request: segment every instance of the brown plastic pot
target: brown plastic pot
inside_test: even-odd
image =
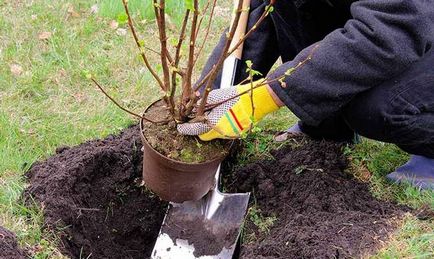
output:
[[[148,188],[164,200],[179,203],[186,201],[199,200],[213,188],[215,184],[215,179],[214,177],[219,165],[223,160],[225,156],[220,157],[206,162],[191,164],[174,160],[164,156],[150,146],[143,133],[143,120],[140,121],[140,134],[144,149],[143,162],[143,179],[146,187]],[[145,112],[154,104],[154,103],[147,108]]]

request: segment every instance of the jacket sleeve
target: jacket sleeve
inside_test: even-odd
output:
[[[352,18],[343,27],[330,33],[322,40],[300,52],[293,60],[282,65],[269,75],[270,80],[281,76],[311,55],[311,59],[288,76],[282,82],[276,81],[270,83],[271,87],[283,102],[303,121],[314,126],[326,118],[333,115],[350,102],[355,95],[376,86],[398,74],[422,58],[431,50],[434,34],[434,1],[426,0],[363,0],[352,3],[351,10]]]

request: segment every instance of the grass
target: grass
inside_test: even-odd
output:
[[[83,71],[89,70],[105,85],[109,92],[129,108],[139,112],[146,106],[157,99],[159,92],[149,73],[144,69],[130,35],[119,34],[116,29],[110,27],[110,21],[118,19],[120,8],[120,1],[98,1],[99,10],[97,14],[90,13],[92,2],[82,0],[58,1],[39,0],[9,1],[0,1],[0,88],[0,224],[17,233],[20,245],[32,251],[34,258],[63,258],[56,246],[58,241],[53,233],[43,229],[43,214],[39,208],[29,208],[21,204],[19,198],[26,185],[23,174],[35,161],[47,158],[61,145],[76,145],[90,139],[101,138],[119,131],[134,121],[103,97],[85,77]],[[404,161],[408,157],[394,146],[366,140],[354,148],[346,150],[353,159],[354,168],[365,168],[373,174],[369,180],[372,191],[378,198],[395,200],[416,209],[424,205],[434,209],[433,192],[420,192],[410,187],[401,187],[388,184],[383,176]],[[378,258],[415,257],[421,258],[433,255],[433,241],[434,223],[430,221],[420,221],[410,217],[403,222],[399,231],[377,256]],[[273,146],[270,136],[264,133],[271,129],[284,129],[297,119],[283,109],[262,122],[259,127],[262,131],[247,139],[246,158],[260,155],[264,157]],[[136,15],[142,38],[149,39],[155,32],[147,11],[140,8],[139,0],[130,0]],[[217,32],[226,26],[230,13],[226,2],[212,31]],[[209,40],[205,53],[209,53],[220,34],[216,32]],[[21,73],[11,73],[11,65],[17,65],[23,69]],[[39,39],[45,31],[51,33],[47,39]],[[175,11],[171,16],[175,24],[178,18]],[[174,0],[169,4],[175,6],[181,2]],[[119,27],[126,29],[125,24]],[[154,63],[158,63],[154,55]]]
[[[124,9],[121,1],[113,0],[99,0],[99,7],[100,15],[105,18],[116,19],[124,15]],[[129,0],[128,3],[132,13],[136,15],[140,19],[152,20],[154,16],[154,10],[152,5],[152,1],[134,0]],[[179,23],[182,18],[185,4],[185,0],[167,0],[166,3],[166,7],[168,18],[174,23]],[[200,3],[205,1],[201,0]]]

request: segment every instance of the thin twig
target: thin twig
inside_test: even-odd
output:
[[[279,81],[286,78],[290,76],[309,61],[311,60],[314,53],[319,46],[320,45],[317,45],[312,48],[307,58],[300,62],[294,67],[289,69],[290,73],[286,73],[283,75],[274,79],[270,80],[267,78],[262,79],[260,82],[250,89],[247,90],[236,95],[219,102],[211,104],[207,104],[206,107],[205,111],[206,111],[210,110],[227,102],[228,101],[232,100],[252,91],[257,88],[266,85]],[[248,78],[244,80],[244,81],[248,80]]]
[[[210,16],[206,29],[205,35],[201,45],[198,51],[197,52],[196,57],[194,62],[194,66],[195,65],[200,56],[205,44],[207,41],[209,35],[210,29],[211,26],[217,0],[213,0],[213,4],[211,9]],[[203,19],[203,16],[202,17]]]
[[[211,2],[211,0],[208,0],[205,6],[201,12],[200,14],[201,14],[197,27],[195,32],[196,36],[197,37],[199,33],[201,26],[202,23],[205,16],[205,14],[207,11]]]
[[[249,129],[249,131],[250,133],[253,128],[254,120],[255,111],[255,107],[253,97],[254,91],[253,87],[254,87],[253,81],[253,77],[254,76],[250,75],[250,95],[251,107],[252,111],[250,121],[251,119],[251,123]]]
[[[126,14],[128,18],[128,24],[132,33],[134,39],[140,51],[141,56],[146,66],[153,76],[158,83],[160,87],[164,92],[165,88],[163,83],[157,74],[153,69],[150,64],[148,59],[142,46],[139,40],[134,27],[132,19],[130,15],[128,7],[127,0],[122,0]]]
[[[158,5],[156,0],[153,0],[157,26],[159,31],[160,44],[161,48],[160,50],[161,54],[161,62],[163,73],[163,78],[165,95],[163,98],[168,106],[170,107],[170,111],[173,116],[174,108],[172,106],[173,102],[169,100],[170,76],[170,71],[168,63],[168,59],[167,38],[166,31],[165,8],[165,0],[160,0]]]
[[[204,114],[205,107],[209,93],[211,90],[212,85],[218,73],[222,67],[225,60],[227,56],[225,54],[228,50],[231,44],[234,35],[235,35],[241,15],[242,12],[243,0],[239,0],[237,8],[235,17],[231,28],[227,38],[226,43],[224,47],[221,55],[217,63],[215,64],[209,79],[207,83],[204,91],[202,95],[202,101],[198,109],[197,116],[202,117]],[[194,104],[195,103],[190,104],[193,106]]]
[[[194,7],[190,34],[189,49],[189,54],[188,58],[186,74],[184,78],[183,89],[181,104],[180,110],[181,112],[181,117],[183,117],[184,116],[182,107],[183,107],[188,100],[188,99],[191,95],[192,89],[192,75],[194,66],[194,62],[196,43],[196,31],[199,12],[198,9],[198,0],[193,0],[194,2]]]
[[[185,14],[184,17],[182,25],[181,30],[176,48],[175,59],[172,65],[173,67],[172,77],[171,81],[172,85],[171,88],[170,99],[173,104],[173,107],[175,107],[174,100],[174,98],[177,86],[176,75],[180,73],[182,78],[185,74],[178,68],[180,60],[181,55],[181,50],[183,42],[185,38],[185,34],[188,21],[189,13],[190,15],[190,10],[187,9]]]
[[[236,51],[237,48],[255,31],[256,31],[259,26],[265,19],[268,15],[271,7],[274,3],[274,1],[271,1],[270,5],[266,7],[264,11],[258,20],[246,34],[240,39],[239,40],[235,46],[224,55],[226,55],[225,59],[226,58]],[[195,92],[199,90],[208,80],[213,72],[214,68],[210,70],[208,74],[204,76],[202,80],[196,85],[194,90]]]
[[[96,79],[92,78],[91,79],[93,82],[105,96],[109,99],[117,106],[122,110],[136,117],[144,120],[154,124],[165,123],[169,121],[154,121],[150,119],[133,112],[127,109],[118,103],[114,98],[110,96],[98,82]]]
[[[125,108],[117,102],[114,98],[109,95],[97,81],[96,79],[92,78],[91,79],[94,83],[104,95],[108,98],[116,105],[121,109],[126,112],[132,115],[141,119],[142,119],[142,116],[135,113]]]
[[[270,12],[271,4],[267,6],[266,6],[264,11],[258,20],[247,33],[242,36],[239,40],[227,54],[227,56],[229,56],[238,49],[239,46],[244,43],[244,42],[252,33],[256,31],[259,26],[265,19],[269,14]]]

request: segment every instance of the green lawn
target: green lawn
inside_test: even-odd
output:
[[[23,174],[33,162],[46,158],[54,153],[55,148],[61,145],[76,145],[90,139],[99,138],[119,131],[133,122],[131,118],[115,107],[85,78],[85,70],[90,71],[105,85],[109,92],[129,108],[139,112],[148,104],[158,99],[159,90],[139,59],[134,43],[123,24],[116,27],[114,21],[123,13],[119,0],[104,0],[92,2],[82,0],[58,1],[38,0],[10,1],[0,0],[0,199],[0,224],[16,232],[21,245],[34,253],[36,258],[63,258],[56,248],[56,235],[42,230],[42,210],[23,207],[18,199],[25,186]],[[404,161],[408,157],[392,145],[365,140],[360,144],[346,152],[353,158],[354,172],[369,170],[372,174],[370,181],[374,195],[381,199],[391,199],[415,208],[427,206],[434,210],[434,192],[420,192],[412,188],[391,185],[385,182],[383,176]],[[391,237],[391,242],[384,245],[384,249],[378,254],[377,258],[394,258],[398,257],[427,258],[434,256],[434,221],[418,221],[410,215],[402,224],[400,230]],[[130,0],[142,37],[147,40],[155,34],[152,18],[142,2]],[[283,129],[297,119],[285,110],[281,110],[260,124],[261,129]],[[209,53],[220,32],[227,23],[230,16],[229,4],[225,2],[219,9],[213,36],[209,40],[205,53]],[[266,152],[269,138],[251,144],[253,152]],[[173,26],[179,21],[179,10],[169,13]],[[176,10],[181,1],[171,0],[168,5]],[[91,11],[96,3],[98,7],[97,13]]]

